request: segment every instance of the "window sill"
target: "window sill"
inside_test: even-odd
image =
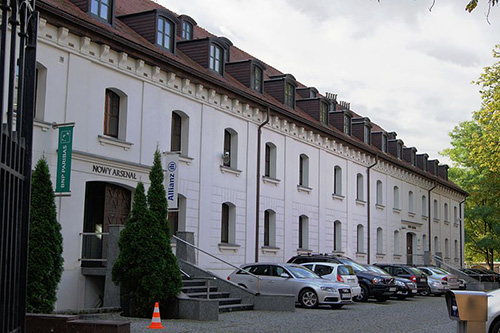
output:
[[[449,225],[450,223],[450,222],[445,220],[444,223],[445,225]]]
[[[335,200],[343,201],[345,197],[341,195],[336,194],[332,194],[332,198]]]
[[[312,188],[306,187],[307,186],[297,185],[297,190],[300,192],[304,192],[310,194],[308,193],[312,192]]]
[[[363,206],[365,206],[366,202],[366,201],[356,199],[356,205]]]
[[[265,176],[262,176],[262,180],[264,183],[275,184],[273,185],[278,186],[281,181],[281,180]]]
[[[332,251],[332,254],[336,254],[340,255],[345,254],[345,252],[340,250],[341,251],[337,250]]]
[[[393,258],[398,259],[399,259],[403,256],[400,254],[393,254]]]
[[[309,254],[313,252],[312,250],[308,249],[299,248],[295,251],[297,251],[297,254]]]
[[[376,204],[375,207],[376,205],[376,209],[383,210],[385,209],[385,206],[384,205]]]
[[[356,258],[361,259],[365,259],[366,255],[366,253],[362,252],[357,252],[356,254]]]
[[[34,119],[33,124],[35,127],[39,127],[40,128],[42,132],[47,132],[52,126],[52,124],[39,120]]]
[[[219,250],[222,251],[232,251],[236,253],[241,246],[237,244],[225,243],[219,243],[218,246]]]
[[[377,253],[376,254],[376,258],[379,259],[384,259],[386,255],[387,254]]]
[[[413,212],[408,212],[408,216],[412,218],[414,218],[416,214]]]
[[[243,171],[239,170],[224,166],[225,165],[220,165],[220,169],[221,173],[229,173],[235,175],[237,177],[239,177],[242,172]]]
[[[186,165],[190,165],[194,159],[194,158],[182,155],[179,156],[179,161],[185,163]]]
[[[393,212],[399,214],[401,213],[401,209],[397,208],[393,208]]]
[[[457,227],[458,229],[459,225],[458,223],[454,223],[454,227]]]
[[[439,219],[435,218],[433,220],[435,223],[439,223],[441,221]]]
[[[133,143],[128,142],[118,139],[102,135],[98,135],[98,140],[101,145],[110,145],[122,148],[126,151],[128,151],[133,145]]]
[[[423,220],[427,221],[428,219],[428,217],[424,215],[421,216],[422,220]]]
[[[262,253],[268,253],[277,254],[277,253],[280,249],[279,247],[267,246],[262,246],[261,249]]]

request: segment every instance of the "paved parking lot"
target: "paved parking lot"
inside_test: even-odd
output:
[[[161,320],[165,329],[155,331],[184,332],[335,332],[401,332],[438,333],[456,332],[456,322],[449,320],[446,310],[444,297],[417,297],[403,301],[390,300],[385,303],[378,303],[372,300],[366,303],[356,303],[337,310],[326,307],[310,310],[297,307],[295,313],[249,311],[220,314],[218,322],[202,322],[183,320]],[[132,319],[131,332],[152,332],[147,329],[151,320]],[[112,319],[119,319],[130,320],[129,318],[119,318],[114,315]],[[111,319],[109,315],[107,319]]]

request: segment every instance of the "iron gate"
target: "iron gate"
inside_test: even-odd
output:
[[[35,0],[2,0],[1,7],[0,56],[0,103],[2,123],[0,129],[0,215],[1,222],[0,237],[0,332],[25,332],[25,316],[27,261],[29,226],[30,187],[33,122],[35,95],[36,42],[37,32],[38,14],[35,10]]]

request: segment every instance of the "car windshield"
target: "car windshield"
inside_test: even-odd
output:
[[[412,267],[408,267],[411,272],[415,274],[423,275],[427,275],[424,272],[417,268]]]
[[[344,264],[351,266],[355,272],[358,272],[367,271],[367,269],[359,264],[353,261],[343,258],[339,258],[339,262],[340,261]]]
[[[341,275],[355,275],[354,271],[352,267],[348,265],[342,265],[338,266],[338,274]]]
[[[286,267],[292,274],[295,278],[320,278],[317,274],[304,267],[298,266],[286,266]]]
[[[443,269],[436,267],[432,269],[434,270],[434,271],[439,273],[447,275],[449,274],[451,274]]]
[[[389,275],[389,273],[382,269],[376,266],[367,265],[366,268],[371,271],[374,272],[384,275]]]

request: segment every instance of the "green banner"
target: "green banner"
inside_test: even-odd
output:
[[[56,182],[56,192],[62,193],[66,193],[70,192],[70,187],[71,165],[72,154],[73,126],[63,126],[59,128],[58,151],[57,173]]]

